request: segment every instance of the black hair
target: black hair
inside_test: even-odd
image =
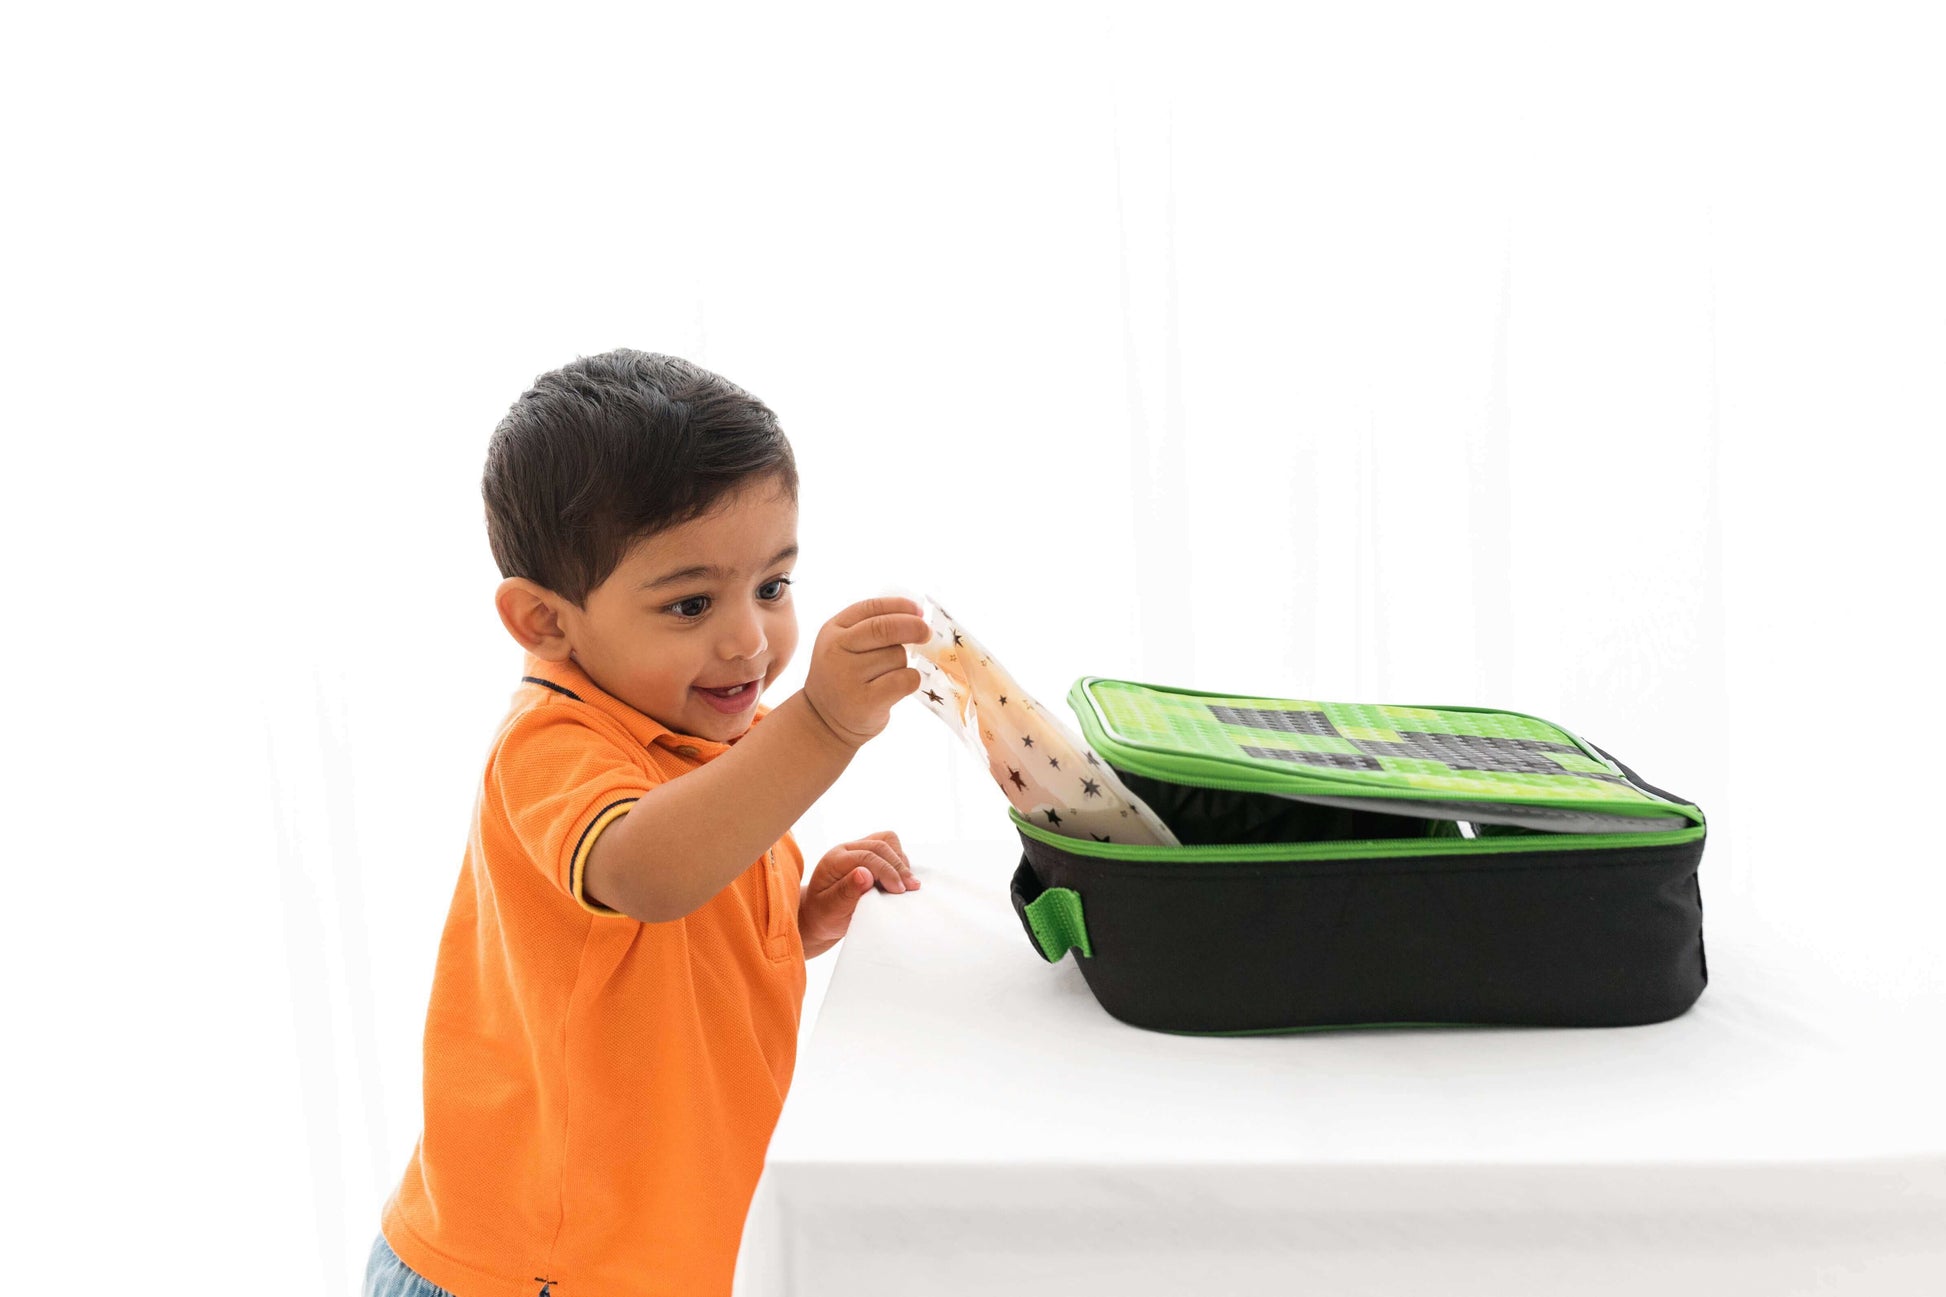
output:
[[[538,377],[501,420],[490,439],[481,486],[490,547],[503,577],[524,577],[583,607],[588,594],[610,575],[637,541],[710,513],[724,498],[768,477],[795,503],[799,483],[792,450],[772,410],[750,393],[707,369],[673,356],[621,349],[575,361]]]

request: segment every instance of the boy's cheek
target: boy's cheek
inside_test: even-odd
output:
[[[797,643],[797,627],[793,613],[779,635],[772,660],[765,681],[766,690],[779,678],[788,665],[794,654]]]

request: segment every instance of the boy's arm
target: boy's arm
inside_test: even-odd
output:
[[[775,708],[726,751],[693,770],[655,787],[597,836],[586,860],[583,893],[597,903],[647,923],[676,921],[702,907],[788,832],[807,808],[835,782],[858,749],[831,731],[800,690]]]

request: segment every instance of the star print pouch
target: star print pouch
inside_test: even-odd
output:
[[[1623,1026],[1667,1020],[1688,1010],[1706,984],[1698,877],[1707,824],[1698,806],[1649,784],[1605,751],[1550,722],[1518,713],[1459,706],[1394,706],[1232,696],[1089,676],[1077,680],[1066,698],[1082,727],[1076,750],[1101,762],[1117,788],[1165,830],[1145,841],[1116,841],[1114,832],[1077,834],[1017,804],[1008,812],[1025,849],[1012,883],[1013,903],[1038,953],[1053,963],[1072,950],[1092,992],[1108,1013],[1137,1027],[1186,1034],[1254,1034],[1326,1027],[1472,1025]]]
[[[1125,843],[1178,844],[1170,830],[1054,713],[1044,710],[993,655],[929,595],[906,593],[920,605],[934,633],[928,642],[907,646],[908,662],[922,674],[918,699],[986,763],[990,776],[1024,819],[1064,835]]]

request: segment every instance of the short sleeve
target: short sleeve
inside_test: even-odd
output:
[[[489,791],[498,799],[516,845],[551,883],[591,913],[613,916],[621,913],[592,901],[584,893],[585,862],[598,835],[662,780],[645,757],[570,706],[545,705],[517,716],[501,737],[491,764]]]

